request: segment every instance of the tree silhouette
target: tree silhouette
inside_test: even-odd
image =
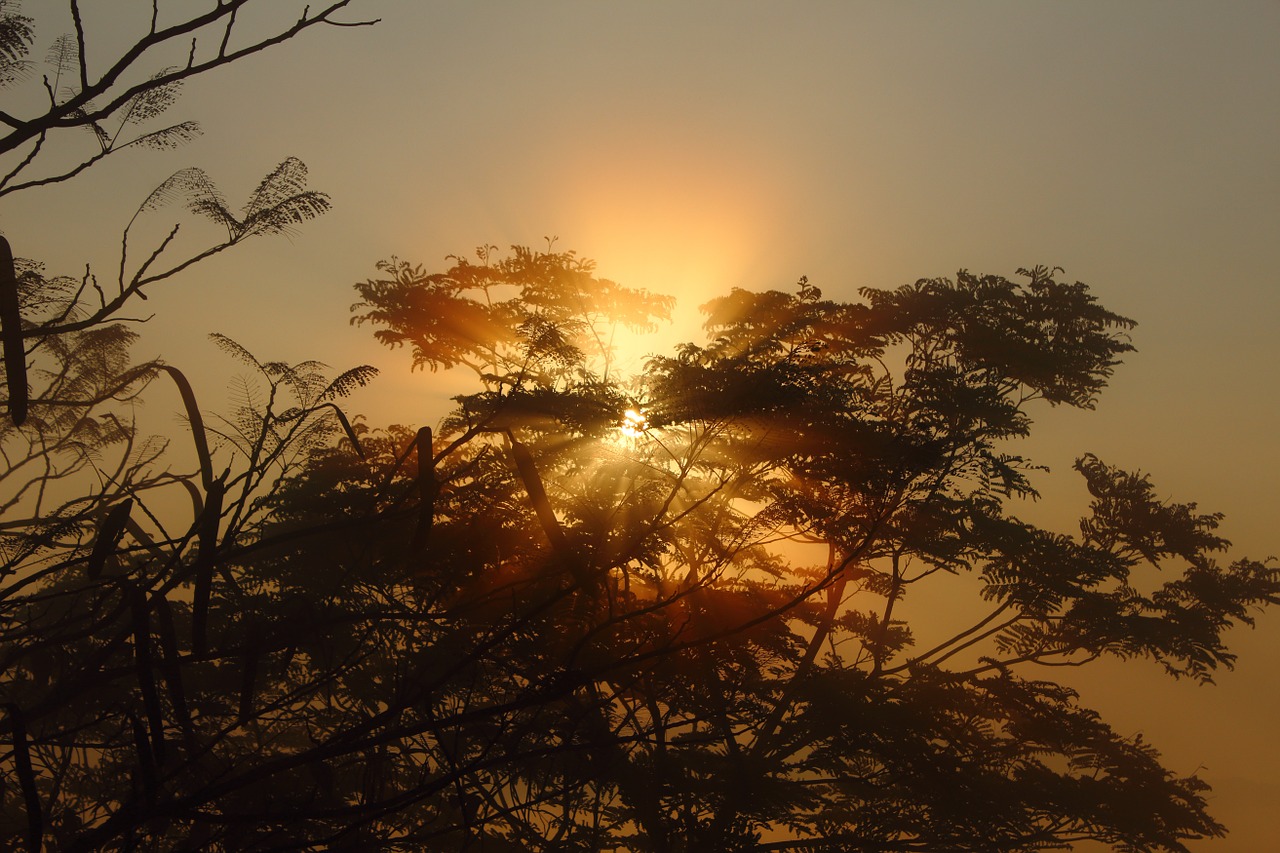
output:
[[[1076,535],[1043,530],[1014,516],[1018,500],[1033,496],[1037,465],[1016,453],[1037,405],[1091,406],[1126,351],[1131,321],[1103,309],[1085,287],[1038,266],[1011,279],[965,273],[833,302],[804,278],[792,292],[731,292],[705,305],[708,340],[650,358],[636,377],[619,373],[614,332],[649,328],[667,316],[672,300],[603,279],[576,253],[485,246],[437,274],[393,258],[357,288],[356,318],[387,345],[408,347],[416,367],[469,372],[475,384],[434,428],[370,427],[337,407],[373,370],[262,360],[222,334],[214,341],[245,370],[231,412],[207,414],[177,367],[129,360],[134,332],[117,318],[149,288],[253,236],[282,232],[328,209],[298,160],[285,159],[237,210],[199,169],[180,170],[140,204],[139,218],[178,200],[217,227],[203,250],[172,260],[173,233],[139,260],[124,228],[117,284],[53,275],[19,257],[0,283],[7,384],[0,528],[0,838],[31,850],[438,850],[442,851],[1033,850],[1093,839],[1123,850],[1185,850],[1184,841],[1224,833],[1207,813],[1202,780],[1169,773],[1148,743],[1119,735],[1046,670],[1110,657],[1154,660],[1173,676],[1205,681],[1233,661],[1223,634],[1280,596],[1280,577],[1270,563],[1225,559],[1218,515],[1160,497],[1150,479],[1083,454],[1075,465],[1093,497]],[[74,31],[50,50],[46,109],[29,120],[0,113],[11,158],[0,194],[69,179],[129,145],[176,145],[197,129],[187,122],[152,130],[182,81],[335,20],[341,1],[244,40],[235,14],[251,0],[231,0],[176,24],[154,19],[133,50],[92,74],[77,4],[69,4]],[[188,418],[196,467],[186,471],[166,442],[139,436],[128,409],[137,394],[172,394],[172,381]],[[970,620],[948,635],[904,617],[911,592],[957,575],[968,579],[948,621]],[[33,22],[0,4],[0,84],[29,80]],[[90,130],[79,165],[41,171],[51,139],[68,129]],[[141,73],[151,47],[196,37],[186,66]]]
[[[1037,401],[1090,408],[1124,351],[1131,321],[1101,309],[1084,285],[1059,282],[1049,269],[1022,270],[1023,283],[965,272],[888,291],[863,290],[861,303],[832,303],[803,278],[795,293],[735,291],[704,306],[711,342],[652,359],[633,385],[606,378],[608,350],[590,351],[599,320],[578,296],[588,269],[575,255],[523,250],[496,264],[486,247],[477,266],[461,260],[438,276],[397,263],[382,268],[392,276],[360,284],[357,321],[375,323],[385,343],[412,345],[416,364],[470,366],[484,389],[461,397],[433,444],[429,497],[404,485],[405,500],[430,513],[431,546],[409,555],[410,584],[449,624],[481,620],[447,647],[497,669],[467,674],[465,711],[452,704],[446,680],[431,686],[440,719],[481,717],[473,692],[503,697],[514,687],[567,692],[538,702],[526,727],[512,722],[454,742],[441,766],[462,774],[461,756],[472,755],[465,830],[491,842],[546,849],[1033,849],[1093,838],[1123,849],[1182,850],[1181,840],[1223,832],[1205,812],[1201,780],[1170,775],[1142,740],[1119,737],[1069,689],[1036,676],[1047,666],[1078,666],[1103,656],[1154,658],[1172,674],[1204,681],[1232,660],[1221,634],[1280,591],[1273,567],[1246,559],[1220,566],[1219,516],[1159,499],[1147,476],[1119,471],[1086,454],[1076,463],[1094,499],[1076,537],[1041,530],[1010,514],[1015,499],[1034,495],[1031,462],[1009,451],[1032,427],[1027,408]],[[974,574],[982,584],[970,626],[921,650],[895,609],[911,589],[947,574]],[[805,566],[776,546],[789,540],[823,548],[826,561]],[[599,292],[620,295],[654,315],[661,304],[603,281]],[[516,283],[519,294],[494,303],[493,287]]]
[[[665,314],[669,301],[602,280],[575,253],[485,249],[436,276],[397,261],[358,287],[357,321],[375,324],[385,342],[410,346],[419,365],[470,369],[477,383],[437,429],[371,428],[329,416],[335,398],[370,376],[361,368],[327,381],[317,366],[262,362],[225,337],[219,344],[253,371],[237,411],[209,423],[190,528],[167,539],[151,535],[117,502],[86,541],[6,600],[13,780],[26,798],[5,800],[11,828],[39,807],[45,840],[58,848],[526,850],[1030,850],[1094,839],[1129,850],[1184,850],[1183,840],[1224,832],[1206,813],[1201,780],[1173,776],[1140,738],[1123,738],[1038,667],[1085,664],[1101,656],[1155,658],[1171,673],[1205,681],[1232,660],[1221,634],[1280,592],[1275,569],[1246,559],[1219,566],[1218,516],[1159,499],[1150,481],[1083,455],[1076,465],[1094,498],[1077,537],[1041,530],[1009,514],[1014,500],[1033,494],[1031,462],[1007,451],[1031,429],[1026,409],[1036,401],[1089,407],[1125,350],[1128,321],[1100,308],[1083,285],[1059,283],[1048,269],[1023,271],[1024,283],[963,273],[834,303],[803,279],[794,293],[735,291],[706,305],[710,342],[651,359],[639,378],[610,377],[612,323],[646,326]],[[981,583],[968,628],[921,648],[897,611],[910,590],[949,574],[971,574]],[[826,554],[813,565],[785,542]]]
[[[6,849],[108,849],[141,843],[140,824],[155,817],[159,785],[178,750],[209,779],[218,770],[202,763],[202,742],[206,683],[226,660],[243,658],[242,641],[214,648],[209,636],[211,580],[225,544],[247,537],[260,520],[257,504],[290,469],[291,457],[349,425],[332,401],[370,377],[367,367],[322,380],[316,365],[257,365],[270,392],[265,407],[251,401],[258,423],[242,413],[209,441],[193,390],[177,367],[159,362],[134,363],[128,350],[137,336],[121,313],[161,283],[255,235],[281,233],[328,210],[327,196],[306,188],[306,168],[290,157],[266,176],[240,212],[232,213],[211,179],[198,168],[182,169],[148,195],[122,231],[116,282],[101,282],[88,266],[80,278],[49,274],[44,263],[18,256],[0,236],[0,316],[8,416],[0,425],[0,666],[2,672],[0,836]],[[0,3],[0,88],[27,85],[43,92],[25,117],[0,110],[1,197],[69,180],[125,148],[175,148],[200,131],[194,121],[155,127],[188,79],[281,43],[321,25],[345,25],[335,17],[351,0],[305,9],[278,30],[246,29],[236,15],[262,2],[231,0],[206,11],[154,7],[137,40],[109,58],[86,30],[75,0],[65,8],[73,33],[54,39],[42,65],[30,58],[38,23],[10,2]],[[199,470],[178,472],[165,440],[139,435],[130,405],[160,375],[173,378],[190,421]],[[177,227],[140,255],[131,241],[135,224],[177,201],[226,229],[192,254],[175,256]],[[183,47],[184,66],[156,67],[174,43]],[[190,496],[190,517],[172,509],[174,491]],[[248,448],[219,475],[212,459]],[[176,844],[162,828],[144,842],[153,847]],[[177,837],[198,848],[197,833]],[[85,56],[106,60],[95,68]]]

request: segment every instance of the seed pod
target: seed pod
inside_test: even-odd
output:
[[[134,584],[128,583],[127,588],[129,599],[134,639],[135,663],[140,692],[142,696],[151,738],[151,747],[157,761],[163,764],[165,753],[163,726],[163,714],[157,691],[151,646],[150,611],[145,592]]]
[[[195,586],[193,594],[192,631],[192,653],[202,657],[207,650],[207,623],[213,573],[215,567],[220,518],[225,487],[221,480],[213,480],[207,488],[204,510],[199,520],[198,543],[195,572]]]
[[[36,786],[35,776],[31,762],[24,717],[16,704],[8,703],[6,707],[13,735],[13,751],[15,768],[18,776],[26,807],[28,824],[27,829],[27,844],[30,851],[37,853],[42,849],[43,839],[43,813]]]
[[[0,334],[3,338],[3,357],[9,398],[8,408],[11,419],[16,426],[21,426],[27,417],[29,393],[17,285],[17,280],[11,248],[7,240],[0,235]]]
[[[97,579],[105,566],[106,559],[113,553],[128,524],[133,503],[132,498],[126,498],[109,510],[100,528],[87,564],[87,574],[90,579]]]
[[[418,430],[415,440],[417,456],[419,502],[419,514],[411,548],[414,554],[420,554],[428,543],[434,520],[434,505],[440,488],[434,472],[433,442],[431,427],[424,427]]]
[[[176,631],[170,606],[168,601],[162,594],[155,594],[152,598],[154,609],[159,617],[158,622],[162,667],[172,708],[178,725],[183,734],[185,744],[189,750],[194,748],[194,729],[186,699],[181,674],[181,664]]]
[[[247,630],[246,649],[242,659],[241,684],[238,713],[238,719],[241,725],[245,723],[252,717],[255,685],[262,643],[261,630],[256,622],[251,622]]]
[[[208,491],[214,481],[211,457],[201,414],[197,405],[193,389],[183,373],[175,367],[160,364],[160,369],[166,371],[173,379],[178,388],[186,410],[201,470],[203,484]]]
[[[129,712],[127,716],[133,736],[135,748],[138,758],[138,770],[142,780],[144,795],[148,802],[154,802],[156,792],[158,788],[158,779],[156,771],[155,756],[152,754],[145,726],[134,713]]]

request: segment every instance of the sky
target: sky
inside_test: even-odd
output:
[[[1130,353],[1094,412],[1040,410],[1027,452],[1053,470],[1037,482],[1045,498],[1019,514],[1069,532],[1088,499],[1070,464],[1082,452],[1151,474],[1160,495],[1222,512],[1235,557],[1277,554],[1275,481],[1280,468],[1280,337],[1280,5],[1275,2],[769,2],[487,2],[363,0],[349,17],[382,18],[377,27],[324,30],[190,84],[171,115],[201,121],[204,135],[179,151],[124,153],[65,185],[18,195],[0,206],[0,226],[20,256],[44,259],[52,272],[112,271],[123,227],[149,190],[178,168],[200,165],[235,203],[287,155],[300,157],[335,208],[291,238],[253,241],[152,292],[138,356],[160,355],[192,376],[205,408],[218,408],[235,367],[205,337],[220,331],[265,359],[378,365],[384,375],[347,406],[373,423],[432,423],[456,388],[448,377],[410,371],[408,353],[386,351],[349,321],[354,283],[375,275],[375,262],[393,255],[437,269],[481,244],[554,246],[596,259],[601,276],[679,297],[676,322],[653,346],[698,335],[696,305],[732,287],[790,289],[802,274],[832,298],[855,299],[860,286],[888,288],[961,269],[1012,276],[1017,268],[1048,264],[1089,285],[1105,307],[1138,320]],[[1259,850],[1271,845],[1280,740],[1272,721],[1280,696],[1280,613],[1234,635],[1239,664],[1212,688],[1168,680],[1153,663],[1081,670],[1072,681],[1121,733],[1143,733],[1177,773],[1198,772],[1213,785],[1212,810],[1232,831],[1226,840],[1193,844],[1206,853]],[[91,61],[145,23],[149,2],[84,3]],[[64,29],[62,2],[26,0],[22,10],[38,19],[38,51]],[[173,423],[177,395],[148,403],[157,419]],[[138,240],[181,217],[177,209],[156,214]],[[915,602],[926,618],[942,600]]]

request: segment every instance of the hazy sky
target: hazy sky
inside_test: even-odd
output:
[[[853,299],[861,286],[889,287],[962,269],[1012,276],[1017,267],[1055,264],[1091,286],[1106,307],[1137,319],[1136,347],[1095,412],[1039,411],[1041,434],[1028,449],[1055,472],[1039,482],[1047,498],[1022,514],[1068,530],[1087,499],[1069,465],[1083,451],[1152,474],[1160,494],[1227,514],[1224,530],[1242,557],[1280,552],[1276,528],[1280,367],[1280,6],[1275,2],[892,2],[446,2],[366,0],[355,12],[384,19],[379,27],[322,32],[190,85],[172,115],[201,121],[205,135],[178,152],[125,154],[63,187],[19,196],[0,209],[0,224],[19,255],[45,259],[53,272],[111,271],[120,230],[150,189],[180,166],[202,165],[236,203],[284,156],[300,156],[336,208],[292,239],[253,242],[153,293],[139,357],[162,355],[194,376],[206,409],[220,407],[233,366],[202,336],[222,331],[265,359],[323,359],[338,369],[368,361],[385,369],[382,380],[351,403],[375,422],[434,422],[452,386],[438,375],[408,372],[409,356],[382,352],[366,330],[348,327],[351,286],[392,253],[437,269],[480,243],[545,245],[547,235],[597,261],[603,276],[680,297],[682,336],[696,333],[696,305],[729,287],[788,288],[803,274],[832,297]],[[1272,722],[1280,697],[1280,613],[1237,635],[1240,664],[1213,689],[1167,681],[1151,663],[1079,673],[1076,682],[1122,733],[1144,732],[1178,773],[1200,772],[1214,787],[1213,812],[1234,831],[1225,841],[1196,845],[1209,853],[1262,850],[1272,843],[1280,743]],[[149,2],[85,2],[90,38],[122,37]],[[38,54],[65,26],[42,16],[63,3],[27,0],[22,9],[38,19]],[[167,416],[178,402],[155,398],[149,407]]]

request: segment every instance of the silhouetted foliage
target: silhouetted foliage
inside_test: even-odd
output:
[[[1076,464],[1094,498],[1076,536],[1042,529],[1012,514],[1034,492],[1035,463],[1015,453],[1038,403],[1090,408],[1126,351],[1131,322],[1100,307],[1087,288],[1041,266],[1004,278],[961,273],[834,302],[803,278],[793,291],[732,292],[706,305],[708,340],[651,357],[636,377],[618,374],[614,331],[650,328],[668,315],[672,300],[596,277],[593,264],[571,252],[484,248],[439,274],[393,259],[357,287],[356,320],[430,370],[469,369],[475,382],[434,428],[370,427],[337,406],[374,371],[262,360],[222,334],[214,342],[243,369],[229,413],[207,414],[179,368],[129,360],[135,332],[113,319],[146,288],[254,235],[279,233],[328,209],[298,160],[284,160],[236,212],[201,170],[181,170],[144,200],[139,217],[178,199],[222,230],[202,252],[171,262],[172,233],[142,261],[130,260],[126,225],[115,294],[18,258],[1,307],[7,366],[20,347],[23,401],[9,372],[0,519],[0,839],[33,850],[438,850],[443,851],[1034,850],[1092,838],[1120,850],[1185,851],[1184,840],[1223,834],[1206,810],[1203,781],[1170,773],[1142,738],[1119,735],[1046,670],[1107,657],[1152,659],[1173,675],[1205,681],[1233,661],[1223,633],[1280,596],[1280,574],[1268,563],[1224,560],[1219,516],[1161,498],[1149,478],[1083,455]],[[214,30],[216,50],[129,86],[88,74],[82,29],[53,45],[49,113],[15,127],[6,151],[31,146],[0,192],[73,177],[59,172],[13,184],[58,128],[89,128],[103,157],[124,137],[159,146],[185,138],[189,125],[146,131],[184,79],[326,22],[347,3],[332,3],[287,29],[236,48],[235,12],[250,0],[231,0],[184,24],[154,26],[139,44]],[[128,405],[141,393],[182,401],[195,460],[137,432]],[[23,80],[35,30],[11,5],[0,5],[0,82]],[[949,633],[903,618],[909,593],[928,583],[958,589]]]
[[[0,847],[37,850],[202,846],[140,829],[167,794],[166,775],[178,760],[207,782],[221,772],[201,754],[213,733],[205,697],[227,661],[244,662],[239,639],[228,649],[217,632],[214,577],[230,578],[222,556],[231,543],[248,541],[261,521],[261,505],[307,451],[353,430],[333,401],[369,379],[371,368],[351,370],[330,382],[316,365],[256,364],[264,390],[214,434],[211,451],[193,389],[179,369],[156,361],[135,364],[129,351],[137,336],[120,311],[146,297],[147,290],[254,235],[281,233],[328,210],[328,197],[306,188],[306,167],[290,157],[267,176],[238,215],[231,214],[210,178],[197,168],[182,169],[146,197],[122,232],[116,282],[104,284],[87,264],[80,278],[48,274],[43,263],[12,254],[10,243],[0,237],[0,313],[7,415],[0,427],[0,645],[0,744]],[[138,40],[110,56],[86,31],[76,1],[63,10],[74,32],[54,39],[43,64],[30,58],[38,25],[12,2],[0,2],[0,87],[30,83],[38,92],[21,117],[0,110],[1,197],[71,179],[115,152],[133,147],[172,148],[199,132],[193,121],[155,129],[154,123],[176,100],[182,82],[323,25],[345,25],[334,17],[350,0],[298,11],[279,31],[247,30],[237,14],[261,2],[230,0],[203,11],[193,8],[140,10]],[[139,434],[131,405],[161,374],[175,381],[189,420],[199,470],[184,473],[165,440]],[[136,222],[177,200],[227,231],[186,256],[174,257],[178,225],[140,257],[130,242]],[[181,45],[186,65],[149,71],[172,44]],[[188,517],[173,501],[175,491],[190,498]],[[58,263],[79,251],[68,244]],[[46,6],[41,24],[56,13]]]
[[[1090,406],[1128,345],[1129,321],[1099,307],[1083,285],[1058,282],[1050,269],[1023,270],[1024,283],[966,273],[886,291],[864,290],[862,303],[833,303],[803,279],[796,293],[735,291],[706,305],[711,342],[652,359],[635,383],[604,376],[610,360],[594,305],[575,296],[594,287],[588,266],[571,253],[516,251],[501,261],[489,249],[437,276],[397,261],[380,267],[392,277],[360,284],[359,320],[376,324],[385,343],[412,345],[416,364],[469,367],[478,381],[438,431],[362,432],[363,461],[340,447],[317,448],[306,471],[279,490],[265,548],[237,570],[292,602],[323,602],[342,635],[318,633],[305,659],[341,667],[331,643],[347,657],[333,706],[365,709],[357,738],[332,730],[333,762],[375,761],[392,817],[352,811],[334,823],[409,849],[846,850],[1035,850],[1093,838],[1127,850],[1183,850],[1182,841],[1223,831],[1206,813],[1201,780],[1172,776],[1142,739],[1118,736],[1068,688],[1035,676],[1037,666],[1078,666],[1103,655],[1155,658],[1172,673],[1205,680],[1231,660],[1221,633],[1280,592],[1275,569],[1246,559],[1220,567],[1217,517],[1159,499],[1149,481],[1083,456],[1078,465],[1096,499],[1076,538],[1039,529],[1009,514],[1014,500],[1033,495],[1031,462],[1008,452],[1030,430],[1029,403]],[[969,627],[919,648],[896,610],[912,587],[950,573],[978,578]],[[608,283],[604,292],[655,317],[666,304]],[[806,566],[784,542],[822,546],[826,562]],[[1156,569],[1171,576],[1147,595]]]
[[[1219,565],[1218,516],[1159,499],[1150,481],[1083,455],[1077,465],[1095,499],[1077,537],[1040,529],[1009,514],[1014,501],[1033,495],[1031,462],[1008,451],[1031,427],[1027,406],[1037,400],[1088,407],[1128,346],[1125,320],[1043,268],[1023,272],[1026,283],[966,274],[863,295],[861,303],[833,303],[805,280],[794,293],[736,291],[706,305],[711,342],[650,359],[639,378],[610,377],[609,323],[652,323],[667,301],[606,283],[621,318],[582,297],[597,286],[591,265],[573,254],[519,250],[500,261],[488,250],[438,276],[398,263],[380,267],[394,278],[359,284],[361,319],[392,330],[384,340],[413,345],[417,363],[470,368],[477,385],[434,430],[372,429],[330,414],[333,399],[371,377],[365,367],[326,380],[317,364],[264,363],[224,336],[219,346],[250,369],[234,412],[216,421],[189,486],[195,499],[187,532],[153,537],[133,520],[137,488],[123,490],[98,521],[8,599],[12,773],[42,807],[43,834],[58,848],[256,849],[1031,850],[1093,839],[1131,850],[1184,850],[1183,840],[1223,833],[1206,813],[1201,780],[1172,775],[1143,740],[1117,735],[1067,687],[1035,676],[1037,666],[1078,666],[1103,655],[1154,658],[1173,674],[1204,680],[1232,660],[1221,635],[1280,592],[1276,570],[1248,559]],[[968,627],[918,646],[900,608],[915,585],[956,573],[977,578]],[[419,327],[423,304],[457,303]],[[196,435],[207,430],[179,373]]]

